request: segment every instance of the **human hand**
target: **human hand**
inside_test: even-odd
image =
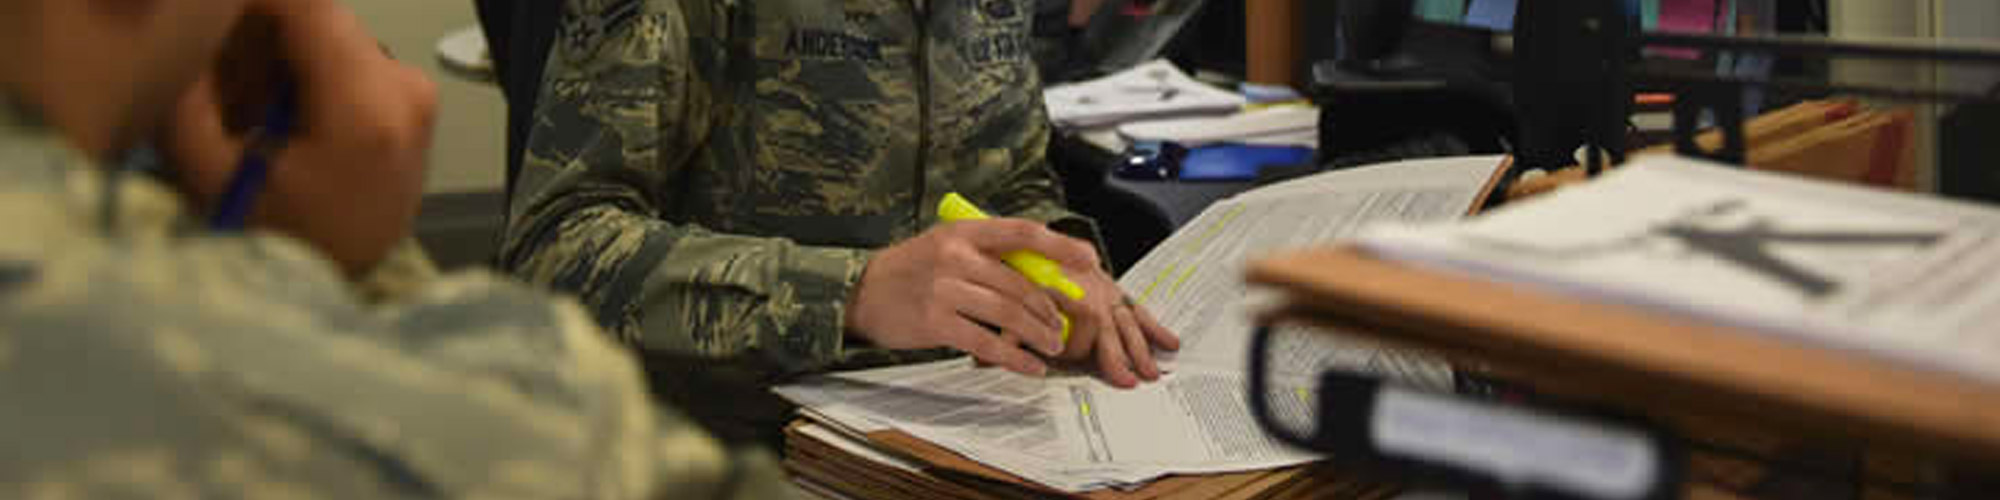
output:
[[[351,275],[368,271],[410,234],[417,211],[436,109],[436,85],[417,70],[390,59],[349,10],[336,0],[254,0],[249,15],[230,41],[220,62],[177,102],[161,145],[176,167],[176,181],[197,206],[211,211],[239,166],[253,123],[270,101],[275,75],[288,74],[295,80],[299,107],[293,136],[271,155],[269,179],[252,212],[251,225],[297,237],[325,253]]]
[[[1164,327],[1143,307],[1130,302],[1112,278],[1100,268],[1092,267],[1084,269],[1066,269],[1066,273],[1086,291],[1083,300],[1070,300],[1057,294],[1051,294],[1074,321],[1074,331],[1059,360],[1083,362],[1094,358],[1099,372],[1109,384],[1122,388],[1135,387],[1141,379],[1148,381],[1157,380],[1162,374],[1153,355],[1154,347],[1174,352],[1180,348],[1180,341],[1174,333]]]
[[[949,346],[971,354],[974,358],[1020,373],[1036,375],[1046,373],[1046,364],[1021,345],[1053,357],[1063,351],[1059,310],[1054,298],[1002,262],[1001,255],[1020,250],[1035,251],[1069,268],[1096,268],[1096,253],[1090,245],[1055,232],[1038,223],[1013,218],[952,222],[875,253],[849,301],[846,317],[847,329],[854,335],[884,348],[908,349]]]

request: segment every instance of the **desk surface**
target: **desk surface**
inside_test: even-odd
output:
[[[1142,201],[1153,214],[1168,221],[1170,227],[1178,228],[1190,221],[1212,204],[1233,195],[1247,191],[1255,187],[1257,183],[1250,181],[1224,182],[1189,182],[1173,180],[1140,180],[1119,178],[1107,171],[1104,182],[1108,189],[1132,196]]]

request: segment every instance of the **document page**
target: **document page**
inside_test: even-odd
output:
[[[976,366],[966,359],[821,376],[776,390],[814,415],[856,429],[896,428],[981,462],[1053,488],[1072,492],[1137,485],[1169,474],[1233,472],[1295,465],[1320,458],[1281,445],[1269,437],[1249,413],[1247,372],[1252,315],[1269,301],[1252,293],[1243,281],[1247,261],[1274,251],[1337,241],[1376,223],[1445,221],[1462,217],[1503,158],[1481,157],[1406,162],[1328,173],[1267,187],[1214,205],[1147,255],[1119,281],[1122,288],[1183,338],[1183,350],[1165,360],[1166,377],[1132,390],[1116,389],[1083,372],[1033,378]],[[1307,390],[1309,378],[1327,369],[1355,370],[1449,391],[1452,371],[1439,360],[1325,332],[1293,329],[1280,334],[1272,358],[1279,387],[1265,397],[1289,419],[1304,419],[1313,397]]]
[[[1142,414],[1117,405],[1122,399],[1100,406],[1106,394],[1120,392],[1084,374],[1067,374],[1046,378],[1031,378],[995,368],[975,366],[969,359],[963,358],[921,365],[921,369],[894,368],[834,374],[779,388],[776,392],[810,409],[816,417],[832,419],[844,427],[879,425],[896,428],[961,454],[1053,488],[1074,491],[1139,484],[1170,473],[1246,470],[1238,461],[1220,457],[1201,447],[1132,449],[1125,442],[1112,442],[1106,431],[1116,429],[1161,431],[1157,426],[1144,427],[1161,408],[1145,408]],[[1311,457],[1298,457],[1266,461],[1278,465],[1303,462]],[[1182,433],[1187,429],[1167,428],[1163,432]],[[1147,460],[1119,459],[1142,456]],[[884,371],[900,370],[886,377]]]
[[[1592,182],[1461,224],[1379,229],[1361,239],[1364,248],[1381,255],[1600,300],[1627,303],[1833,347],[1860,350],[2000,383],[2000,274],[2000,210],[1925,196],[1875,191],[1723,167],[1684,159],[1655,157],[1621,169]]]
[[[1080,446],[1065,448],[1063,432],[1050,409],[1061,406],[1051,399],[1067,397],[1065,393],[1052,387],[1049,380],[1006,375],[1003,370],[974,367],[969,359],[963,358],[907,367],[843,373],[777,389],[779,394],[830,417],[853,415],[907,430],[914,425],[956,433],[958,438],[985,442],[1052,459],[1082,459],[1088,452]],[[884,370],[902,370],[892,376],[885,376]]]
[[[808,407],[814,416],[842,427],[878,425],[896,428],[971,458],[1054,488],[1070,491],[1137,485],[1170,474],[1233,472],[1287,466],[1316,460],[1318,456],[1288,448],[1265,435],[1249,413],[1242,373],[1187,369],[1133,390],[1116,389],[1084,374],[1032,378],[955,359],[926,365],[938,369],[905,371],[902,377],[884,378],[878,370],[835,374],[778,389],[779,394]],[[1282,407],[1302,412],[1305,384],[1291,383],[1273,397],[1302,399],[1278,401]]]
[[[1105,390],[1087,392],[1093,409],[1106,424],[1101,429],[1113,462],[1132,464],[1158,463],[1161,457],[1188,457],[1180,465],[1209,466],[1198,472],[1217,472],[1260,469],[1306,462],[1317,456],[1286,447],[1263,432],[1250,412],[1244,374],[1203,370],[1183,370],[1163,378],[1160,382],[1129,390]],[[1288,392],[1278,397],[1299,398],[1295,392]]]
[[[1190,364],[1241,371],[1247,367],[1252,315],[1272,304],[1268,297],[1258,297],[1242,282],[1248,262],[1273,252],[1340,241],[1373,224],[1444,221],[1460,219],[1481,192],[1502,157],[1471,157],[1397,163],[1329,173],[1271,186],[1216,204],[1167,239],[1125,273],[1119,284],[1168,328],[1182,335],[1183,349],[1169,358],[1172,365]],[[1378,349],[1371,344],[1328,335],[1284,335],[1294,354],[1277,359],[1274,368],[1282,373],[1315,373],[1329,367],[1395,366],[1400,373],[1425,376],[1420,383],[1449,385],[1450,373],[1441,362],[1415,363],[1408,359],[1375,359],[1379,357],[1408,358],[1404,353]]]

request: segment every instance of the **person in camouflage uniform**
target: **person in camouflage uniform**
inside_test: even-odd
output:
[[[605,339],[583,308],[486,275],[439,276],[407,242],[434,98],[422,74],[387,59],[336,0],[9,0],[0,7],[0,277],[0,499],[381,498],[785,498],[787,484],[767,452],[731,452],[681,414],[655,407],[630,352]],[[273,26],[304,92],[303,129],[280,154],[251,232],[227,234],[206,230],[198,213],[228,173],[233,134],[220,117],[223,86],[201,70],[215,64],[217,48],[248,11]],[[171,123],[171,134],[158,139],[175,163],[175,183],[104,167],[112,158]],[[321,217],[367,219],[351,226],[325,223]],[[358,191],[310,193],[317,185]]]
[[[939,356],[953,349],[1022,373],[1044,373],[1043,357],[1094,362],[1106,381],[1125,387],[1160,376],[1151,349],[1177,348],[1178,340],[1122,294],[1098,263],[1093,222],[1067,210],[1044,154],[1049,135],[1028,35],[1034,0],[570,0],[549,63],[518,183],[513,189],[500,266],[528,280],[580,294],[602,325],[646,353],[656,389],[729,438],[769,438],[786,417],[786,405],[763,390],[797,373]],[[1081,302],[1044,292],[1002,265],[1000,254],[1033,249],[1065,264],[1087,293]],[[957,192],[1005,219],[937,226],[935,207],[946,192]],[[1059,340],[1060,311],[1074,319],[1076,333],[1066,345]]]

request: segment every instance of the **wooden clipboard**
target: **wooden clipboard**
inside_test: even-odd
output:
[[[1621,305],[1587,303],[1540,291],[1412,267],[1371,257],[1351,248],[1333,248],[1278,256],[1252,264],[1249,282],[1286,291],[1290,302],[1267,319],[1330,326],[1391,343],[1433,350],[1461,365],[1530,383],[1539,391],[1602,402],[1649,415],[1735,420],[1799,432],[1990,463],[2000,456],[2000,388],[1949,374],[1912,369],[1856,354],[1806,346],[1751,332],[1734,330]]]

